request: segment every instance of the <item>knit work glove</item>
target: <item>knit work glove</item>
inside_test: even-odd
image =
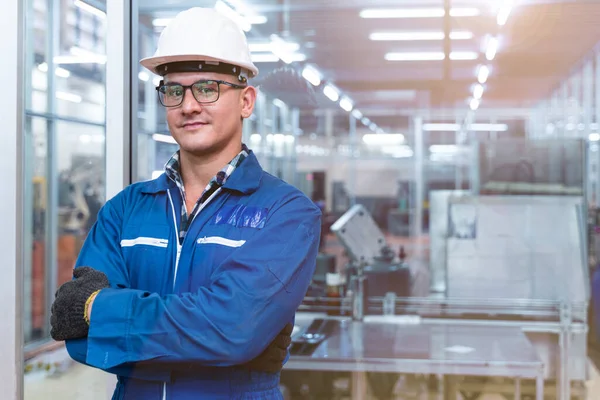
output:
[[[54,340],[60,341],[71,339],[87,337],[89,328],[88,322],[85,319],[86,303],[89,297],[96,291],[109,287],[109,281],[105,274],[90,267],[80,267],[75,269],[73,275],[75,279],[65,283],[58,289],[55,295],[55,300],[51,309],[51,335]]]
[[[293,331],[293,324],[288,323],[278,335],[260,355],[246,364],[244,365],[248,368],[252,370],[273,373],[277,373],[283,368],[283,364],[287,355],[287,350],[291,343],[291,335]]]

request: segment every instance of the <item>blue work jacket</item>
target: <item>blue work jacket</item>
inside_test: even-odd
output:
[[[252,371],[238,366],[257,357],[288,322],[293,322],[296,309],[303,300],[315,269],[320,233],[321,211],[299,190],[262,170],[252,151],[220,189],[207,202],[191,224],[182,246],[178,240],[182,202],[179,188],[164,174],[154,180],[132,184],[104,205],[80,252],[76,267],[89,266],[104,272],[108,277],[111,287],[101,291],[94,301],[88,338],[67,341],[67,349],[74,360],[118,375],[118,381],[113,399],[173,400],[202,399],[279,399],[279,375]]]

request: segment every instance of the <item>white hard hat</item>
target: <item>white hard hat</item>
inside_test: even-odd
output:
[[[140,63],[155,74],[163,76],[171,72],[218,72],[239,75],[245,72],[250,78],[258,75],[258,69],[252,62],[245,34],[235,22],[211,8],[194,7],[178,14],[161,33],[156,51],[154,56],[142,59]]]

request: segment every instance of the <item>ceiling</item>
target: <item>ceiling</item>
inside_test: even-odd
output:
[[[585,1],[517,0],[504,27],[496,23],[499,0],[451,0],[451,8],[472,7],[479,9],[478,16],[442,18],[367,19],[359,16],[360,11],[367,8],[415,8],[416,0],[237,0],[232,5],[241,2],[254,12],[267,17],[267,23],[254,26],[247,35],[251,43],[266,42],[272,33],[300,45],[299,52],[306,54],[306,61],[290,64],[300,71],[305,63],[313,64],[322,74],[324,81],[332,83],[353,101],[355,107],[385,130],[406,130],[408,121],[406,110],[421,109],[442,110],[468,110],[479,65],[487,64],[491,70],[481,101],[480,111],[487,109],[531,107],[551,93],[582,57],[589,53],[600,38],[600,2],[595,0]],[[444,31],[445,26],[450,31],[471,31],[474,37],[464,40],[395,41],[371,41],[369,33],[385,31]],[[177,12],[192,6],[213,6],[215,1],[163,0],[144,0],[140,6],[140,19],[171,17]],[[386,52],[444,52],[446,44],[451,52],[476,52],[476,60],[406,61],[385,61]],[[285,89],[274,95],[297,102],[309,113],[314,109],[334,108],[339,115],[336,119],[336,128],[348,127],[347,113],[322,94],[322,85],[315,89],[316,103],[308,106]],[[490,35],[499,38],[498,52],[493,60],[486,60],[485,51]],[[280,62],[258,63],[263,78],[275,69],[286,64]],[[444,7],[444,0],[418,0],[418,7]],[[301,121],[309,131],[320,129],[316,119],[308,116]]]

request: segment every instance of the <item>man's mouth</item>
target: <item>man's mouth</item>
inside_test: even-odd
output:
[[[186,129],[194,129],[199,128],[207,124],[203,122],[188,122],[183,124],[183,128]]]

